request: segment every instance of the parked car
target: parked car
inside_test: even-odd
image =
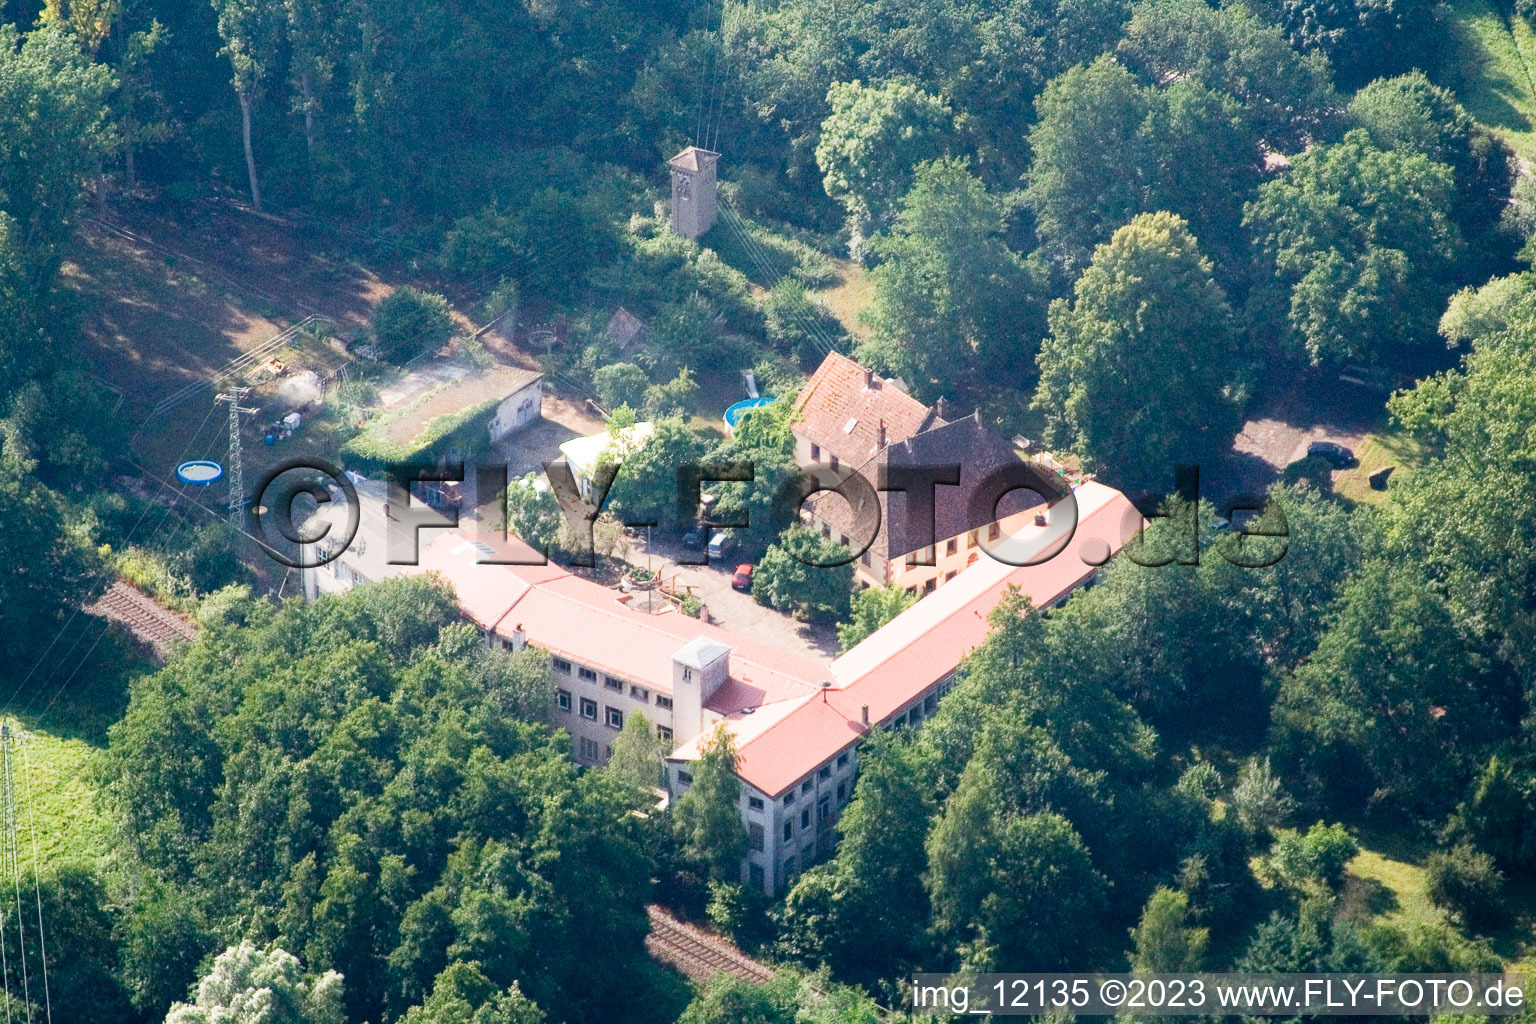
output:
[[[1330,441],[1314,441],[1309,444],[1307,450],[1307,456],[1319,458],[1340,469],[1354,465],[1356,461],[1355,453],[1343,445]]]
[[[708,545],[708,558],[713,559],[723,558],[738,545],[734,537],[729,531],[723,531],[712,535]]]
[[[744,563],[737,566],[731,582],[733,589],[744,592],[750,591],[752,581],[753,565],[749,563]]]
[[[699,550],[702,546],[702,532],[698,527],[685,533],[682,538],[683,547],[689,550]]]

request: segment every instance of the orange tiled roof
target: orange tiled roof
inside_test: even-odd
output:
[[[795,406],[797,418],[791,429],[854,469],[879,453],[882,426],[886,444],[900,443],[936,421],[936,415],[928,407],[845,356],[831,351],[799,393]]]
[[[1077,489],[1078,520],[1069,537],[1059,526],[1043,528],[1037,543],[1042,553],[1059,546],[1059,553],[1037,565],[1017,567],[984,556],[935,593],[924,598],[833,662],[833,686],[824,693],[800,698],[797,706],[761,726],[749,716],[727,715],[728,727],[737,734],[740,777],[764,793],[776,797],[864,734],[863,707],[869,707],[869,721],[875,726],[897,713],[919,695],[955,671],[962,659],[984,641],[990,629],[988,617],[1011,585],[1019,588],[1037,608],[1054,604],[1090,577],[1102,560],[1120,549],[1142,519],[1130,502],[1119,492],[1092,481]],[[688,759],[696,744],[685,744],[673,757]]]

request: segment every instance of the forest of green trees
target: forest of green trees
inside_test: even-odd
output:
[[[111,482],[135,472],[125,423],[91,380],[81,296],[61,272],[91,204],[191,210],[211,197],[322,220],[423,288],[509,294],[566,332],[544,363],[553,387],[657,419],[657,441],[615,481],[613,508],[678,527],[675,500],[642,484],[692,458],[754,459],[759,479],[721,487],[719,512],[749,512],[759,550],[791,459],[785,402],[723,441],[695,430],[700,375],[752,367],[784,394],[832,347],[1011,430],[1039,422],[1047,442],[1124,491],[1167,492],[1175,463],[1217,463],[1265,388],[1357,364],[1412,382],[1385,400],[1384,421],[1423,453],[1376,504],[1354,503],[1304,480],[1270,489],[1287,539],[1237,535],[1209,504],[1168,498],[1140,546],[1057,610],[1006,601],[932,721],[868,740],[837,851],[772,904],[736,883],[742,832],[729,744],[713,746],[688,797],[666,814],[643,814],[660,759],[641,720],[604,770],[577,770],[567,737],[547,723],[548,681],[537,656],[490,653],[432,581],[386,581],[310,605],[259,596],[214,527],[186,540],[172,567],[189,579],[202,636],[156,670],[112,635],[78,683],[111,721],[98,788],[115,849],[105,861],[53,859],[39,885],[54,1013],[60,1021],[245,1021],[251,992],[271,990],[283,1024],[874,1024],[912,970],[1477,970],[1530,954],[1536,851],[1536,190],[1511,149],[1456,102],[1456,40],[1434,0],[877,0],[402,2],[391,0],[5,0],[0,52],[0,684],[27,699],[60,634],[113,577],[115,555],[153,506]],[[646,955],[646,904],[659,901],[728,935],[782,971],[774,983],[693,986]],[[803,578],[817,536],[793,532],[769,550],[760,600],[838,619],[850,646],[903,608],[900,592],[848,596],[848,577]],[[1346,869],[1369,832],[1420,850],[1432,920],[1361,913]],[[690,142],[722,150],[723,223],[697,244],[665,230],[665,159]],[[871,298],[856,332],[811,297],[846,257],[867,275]],[[558,543],[559,516],[514,488],[512,527],[540,547]],[[620,301],[651,326],[645,351],[623,360],[600,328]],[[769,241],[774,275],[737,257],[755,234]],[[9,991],[39,966],[31,949],[7,962]]]

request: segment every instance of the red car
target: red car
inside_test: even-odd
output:
[[[752,580],[753,564],[745,563],[737,566],[731,582],[732,587],[739,591],[750,591]]]

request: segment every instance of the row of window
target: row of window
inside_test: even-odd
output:
[[[604,687],[615,692],[623,693],[627,685],[630,697],[642,703],[651,702],[652,693],[647,688],[632,684],[626,684],[622,679],[605,674],[602,678]],[[595,684],[598,680],[598,673],[593,669],[583,666],[576,666],[568,660],[560,657],[551,657],[552,668],[559,673],[570,675],[573,671],[581,681]],[[661,709],[671,709],[673,705],[672,698],[657,694],[655,698],[656,706]]]
[[[556,689],[556,704],[562,711],[571,712],[575,706],[579,709],[580,717],[593,721],[598,720],[599,707],[596,701],[585,697],[576,700],[571,692],[563,689]],[[611,729],[622,730],[624,723],[624,712],[620,709],[605,705],[603,709],[605,724]],[[657,724],[656,729],[658,737],[663,740],[670,741],[674,735],[671,728]]]
[[[838,756],[835,763],[836,769],[841,770],[849,764],[850,753],[846,751]],[[833,765],[824,765],[818,770],[817,778],[824,780],[830,779],[833,769]],[[804,779],[799,788],[799,795],[809,794],[813,788],[813,782],[811,778]],[[793,805],[797,797],[796,791],[792,789],[784,795],[782,803],[786,807]]]

